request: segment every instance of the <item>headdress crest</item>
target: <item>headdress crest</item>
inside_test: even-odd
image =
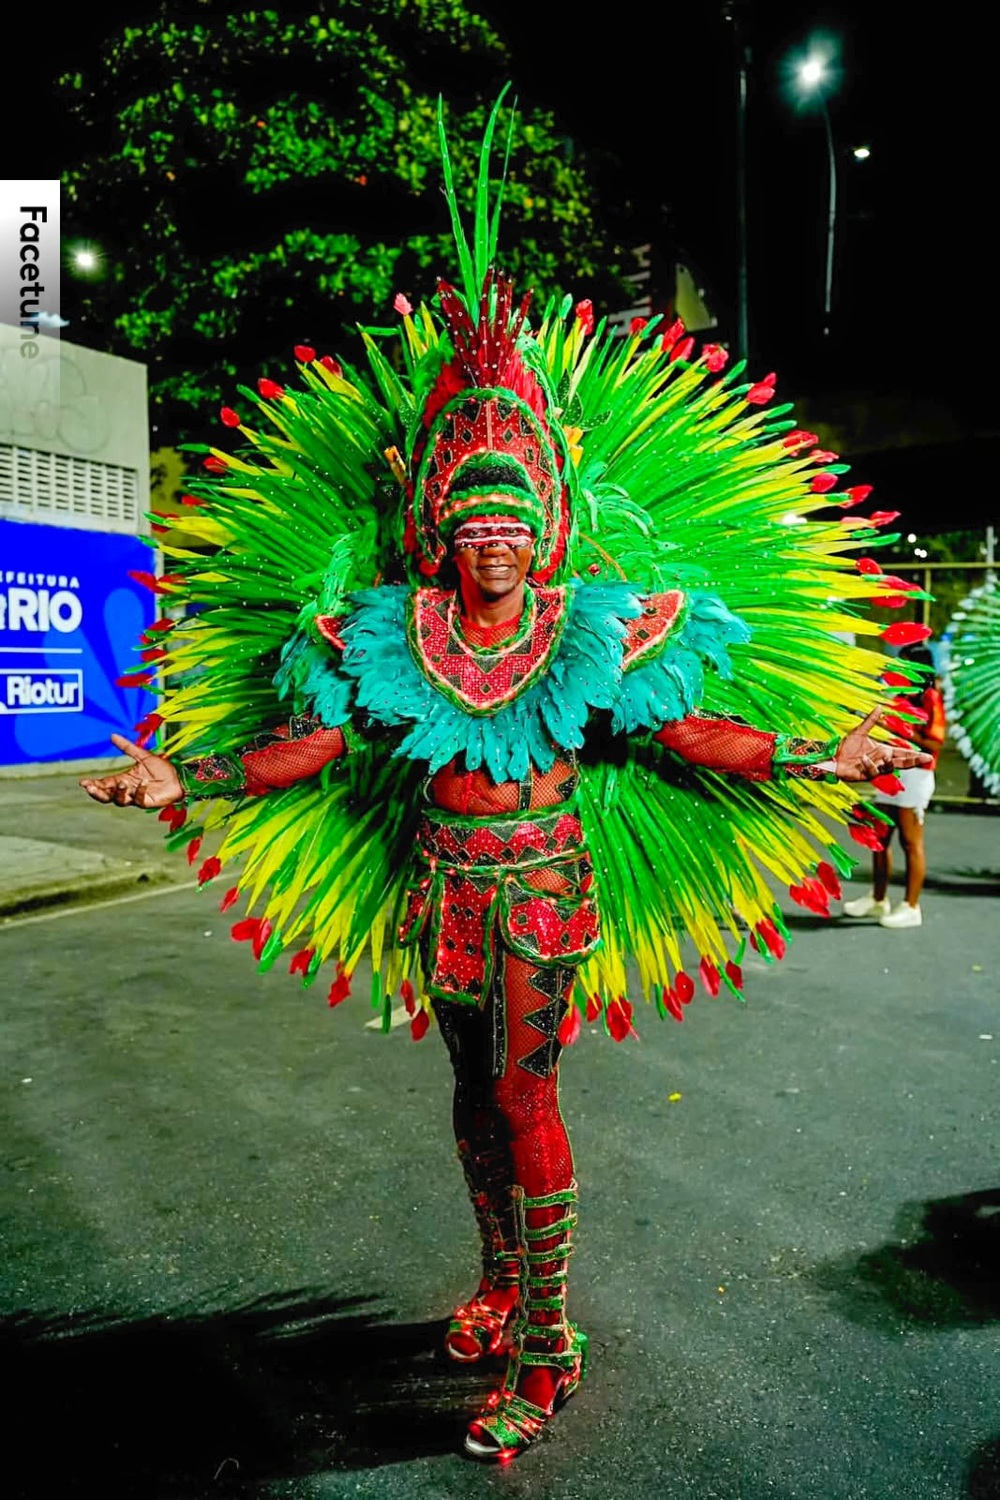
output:
[[[440,135],[446,190],[463,271],[464,291],[442,280],[438,286],[438,302],[448,337],[441,363],[411,433],[408,456],[407,544],[424,575],[435,576],[446,557],[450,535],[462,519],[497,510],[496,494],[505,496],[504,508],[530,525],[536,539],[532,576],[541,583],[552,579],[565,559],[570,529],[573,467],[555,408],[555,396],[527,329],[531,292],[515,303],[513,282],[493,266],[502,184],[491,216],[488,201],[488,168],[491,140],[497,113],[495,108],[483,141],[476,192],[474,253],[470,253],[458,212],[443,128]]]

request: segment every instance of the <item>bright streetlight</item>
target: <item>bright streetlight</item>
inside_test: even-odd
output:
[[[90,241],[75,241],[66,246],[64,252],[64,263],[69,273],[75,277],[86,279],[95,279],[103,275],[105,269],[103,251],[99,245]]]

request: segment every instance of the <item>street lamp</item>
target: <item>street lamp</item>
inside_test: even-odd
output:
[[[737,294],[737,357],[742,360],[749,360],[749,302],[748,289],[746,128],[748,81],[751,52],[743,15],[749,0],[723,0],[722,11],[723,19],[732,25],[737,73],[736,148],[737,234],[738,241]]]
[[[816,53],[799,63],[797,73],[800,89],[804,94],[817,99],[823,119],[827,143],[829,188],[828,199],[823,334],[829,337],[831,324],[832,288],[837,205],[837,181],[836,158],[832,128],[826,99],[832,80],[828,63]]]

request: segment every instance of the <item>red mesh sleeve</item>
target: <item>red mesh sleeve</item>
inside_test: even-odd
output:
[[[324,766],[344,754],[346,743],[344,733],[340,728],[321,729],[301,738],[278,738],[272,743],[245,753],[240,757],[246,774],[246,792],[251,795],[261,795],[271,790],[287,788],[297,781],[316,775]]]
[[[773,758],[777,737],[774,733],[766,732],[725,720],[690,715],[682,719],[665,724],[652,738],[690,763],[712,769],[735,773],[754,781],[767,781],[773,778]]]

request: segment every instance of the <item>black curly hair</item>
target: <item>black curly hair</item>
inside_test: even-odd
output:
[[[899,653],[900,658],[914,664],[930,668],[932,670],[937,670],[933,654],[926,642],[917,642],[902,647]]]

